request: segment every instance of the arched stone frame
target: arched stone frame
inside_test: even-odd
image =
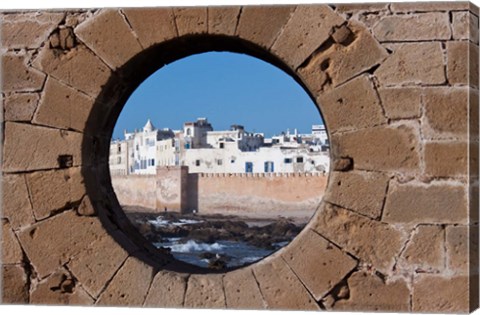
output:
[[[53,33],[36,55],[32,56],[24,82],[44,78],[42,98],[30,124],[11,122],[5,124],[4,173],[25,173],[24,178],[33,207],[34,220],[24,218],[12,223],[21,228],[14,233],[39,280],[39,286],[66,273],[74,277],[76,298],[83,304],[138,305],[245,308],[298,309],[319,309],[327,306],[329,300],[340,301],[347,281],[360,281],[359,287],[374,291],[377,305],[345,305],[351,309],[409,310],[411,306],[410,282],[394,271],[415,230],[422,224],[468,224],[467,192],[459,182],[443,183],[434,179],[445,177],[434,168],[426,171],[425,136],[435,139],[444,137],[443,131],[429,125],[427,117],[399,120],[390,118],[379,94],[396,83],[394,55],[378,42],[366,27],[352,20],[347,21],[327,5],[301,6],[279,7],[180,8],[100,10],[75,27],[65,26],[58,29],[58,38],[73,38],[74,45],[52,43]],[[256,264],[224,274],[205,274],[159,253],[133,229],[121,211],[111,186],[108,169],[108,148],[114,124],[126,99],[139,83],[162,64],[196,53],[212,50],[226,50],[248,53],[280,67],[302,84],[319,105],[328,128],[332,150],[332,168],[326,195],[314,217],[300,235],[287,247]],[[403,214],[402,197],[421,189],[418,198],[427,205],[433,200],[459,210],[452,215],[446,211],[421,217]],[[65,192],[64,186],[68,186],[68,202],[56,209],[37,195]],[[3,88],[18,89],[19,78],[10,78],[7,73]],[[468,131],[454,130],[448,136],[463,142]],[[435,74],[422,80],[435,83]],[[48,303],[48,298],[40,296],[36,302]],[[448,177],[462,176],[456,171]],[[462,98],[465,89],[456,91]],[[66,104],[63,98],[76,100]],[[428,49],[436,53],[433,43]],[[362,193],[369,198],[356,198]]]

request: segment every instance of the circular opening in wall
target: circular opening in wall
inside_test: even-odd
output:
[[[281,70],[259,59],[242,54],[222,52],[208,52],[184,58],[163,67],[148,78],[130,96],[115,125],[110,146],[109,166],[112,184],[119,202],[127,217],[143,236],[156,247],[166,249],[177,259],[201,267],[218,270],[236,268],[258,261],[286,245],[302,230],[314,213],[325,191],[329,166],[329,142],[324,124],[317,108],[303,88],[291,77]]]

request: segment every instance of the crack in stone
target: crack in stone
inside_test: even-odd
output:
[[[102,295],[106,290],[115,277],[123,267],[128,259],[129,258],[133,256],[127,256],[117,269],[110,278],[110,279],[107,280],[104,285],[99,292],[96,300],[95,303],[96,304]]]
[[[253,269],[252,268],[251,273],[257,285],[257,287],[261,295],[262,301],[265,309],[267,309],[269,306],[265,298],[265,297],[264,293],[263,293],[259,282],[257,278]]]
[[[298,8],[298,6],[295,6],[294,10],[291,12],[287,20],[278,33],[277,33],[275,38],[272,43],[267,49],[270,50],[275,45],[277,41],[281,36],[289,23],[296,12]]]
[[[238,28],[240,21],[243,11],[244,7],[242,6],[241,6],[237,15],[236,20],[235,28],[233,33],[234,35],[238,35],[237,30],[238,32]]]
[[[185,306],[186,299],[188,288],[189,282],[191,275],[192,274],[188,274],[185,280],[185,286],[183,295],[182,306]]]
[[[132,26],[131,23],[126,15],[122,9],[121,9],[119,10],[118,11],[120,15],[121,15],[128,26],[130,30],[135,38],[140,47],[141,47],[143,51],[146,47],[144,47],[140,41],[136,32]]]

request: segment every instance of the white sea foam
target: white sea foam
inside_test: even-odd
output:
[[[158,227],[167,226],[170,224],[170,221],[166,220],[164,220],[162,216],[158,216],[156,219],[152,220],[148,220],[148,224],[149,223],[153,225]]]
[[[203,222],[203,221],[194,220],[184,219],[180,219],[179,222],[176,222],[172,223],[172,225],[179,226],[190,224],[197,224]]]
[[[223,249],[225,246],[218,243],[209,244],[205,243],[198,243],[193,240],[190,240],[185,243],[181,244],[177,244],[166,246],[170,248],[171,248],[172,252],[185,253],[199,251],[217,251]]]

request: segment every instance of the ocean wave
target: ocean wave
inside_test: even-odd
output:
[[[198,243],[193,240],[190,240],[185,243],[165,246],[170,248],[173,252],[181,253],[185,253],[203,251],[215,251],[222,250],[225,246],[221,244],[217,243],[210,244],[204,243]]]

